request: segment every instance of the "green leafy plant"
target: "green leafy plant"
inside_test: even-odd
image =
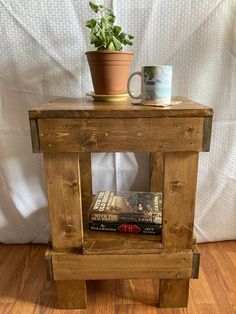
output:
[[[90,33],[91,37],[89,42],[94,45],[97,50],[101,50],[118,51],[122,50],[123,45],[133,45],[132,39],[135,38],[131,35],[123,32],[120,26],[114,24],[116,18],[112,9],[106,8],[102,5],[96,4],[89,1],[90,8],[96,13],[100,15],[100,18],[96,19],[91,19],[86,22],[86,26],[91,30]]]

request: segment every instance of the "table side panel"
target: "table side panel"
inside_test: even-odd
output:
[[[38,121],[41,152],[106,152],[129,151],[138,152],[147,151],[151,152],[164,151],[201,151],[203,144],[203,134],[204,118],[126,118],[98,119],[94,118],[86,119],[73,119],[66,118],[62,119],[39,119]]]

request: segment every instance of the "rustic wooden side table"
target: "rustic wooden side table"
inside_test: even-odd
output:
[[[67,99],[57,100],[40,106],[29,111],[33,152],[44,154],[46,181],[52,233],[52,249],[46,252],[48,278],[56,281],[58,299],[59,308],[86,308],[86,280],[150,278],[160,279],[159,303],[160,307],[186,307],[188,301],[189,279],[198,277],[199,254],[194,246],[193,234],[194,214],[199,151],[209,151],[213,109],[181,97],[173,99],[181,103],[165,108],[135,105],[128,102],[118,104],[108,103],[96,103]],[[150,152],[150,191],[163,191],[163,227],[162,236],[124,234],[87,231],[86,212],[92,200],[91,152]]]

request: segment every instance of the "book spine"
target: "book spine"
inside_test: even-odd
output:
[[[96,213],[90,212],[89,215],[89,221],[100,222],[117,222],[122,223],[120,222],[129,223],[142,223],[157,224],[161,224],[161,217],[157,215],[155,217],[155,215],[147,217],[147,216],[141,214],[137,215],[133,214],[126,214],[118,213],[120,214]]]
[[[90,221],[89,224],[89,229],[93,231],[103,231],[114,232],[131,233],[148,234],[157,235],[161,235],[162,226],[159,224],[153,225],[155,224],[138,224],[140,223],[134,224],[127,223],[109,222],[96,222]]]

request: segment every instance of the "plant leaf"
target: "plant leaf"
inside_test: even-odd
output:
[[[91,34],[91,38],[90,42],[91,44],[95,44],[97,40],[97,36],[93,34]]]
[[[103,5],[99,4],[89,1],[89,5],[92,10],[100,15],[98,19],[91,19],[86,22],[86,27],[90,28],[90,42],[95,46],[97,50],[103,49],[112,51],[116,50],[118,51],[122,50],[122,45],[132,45],[133,36],[122,31],[121,27],[114,24],[116,18],[114,14],[112,9],[108,9]]]
[[[99,25],[101,29],[105,30],[107,27],[107,20],[104,18],[103,17],[100,21]]]
[[[126,34],[123,32],[119,34],[118,38],[123,44],[123,39],[125,38]]]
[[[93,37],[91,41],[91,45],[92,43],[98,50],[100,47],[104,47],[103,41],[98,37],[94,36]]]
[[[116,26],[113,27],[113,31],[116,36],[118,36],[121,30],[121,27],[116,25]]]
[[[103,41],[106,43],[106,36],[104,30],[101,29],[100,31],[100,35]]]
[[[99,8],[100,7],[96,4],[92,2],[89,2],[90,7],[96,14],[98,12]]]
[[[90,28],[91,29],[95,27],[97,22],[96,21],[95,19],[90,19],[92,20],[88,20],[86,23],[86,27]]]
[[[126,45],[126,44],[132,46],[133,44],[134,43],[130,40],[126,38],[124,41],[126,42],[122,42]]]
[[[121,50],[121,43],[114,35],[112,38],[115,48],[115,50],[119,50],[117,51]]]
[[[109,14],[107,18],[107,21],[112,24],[114,23],[116,18],[113,14]]]
[[[108,50],[113,51],[115,50],[115,47],[112,41],[111,41],[109,45],[108,46]]]
[[[96,34],[98,33],[99,29],[97,26],[93,27],[91,30],[91,34],[97,35]]]

